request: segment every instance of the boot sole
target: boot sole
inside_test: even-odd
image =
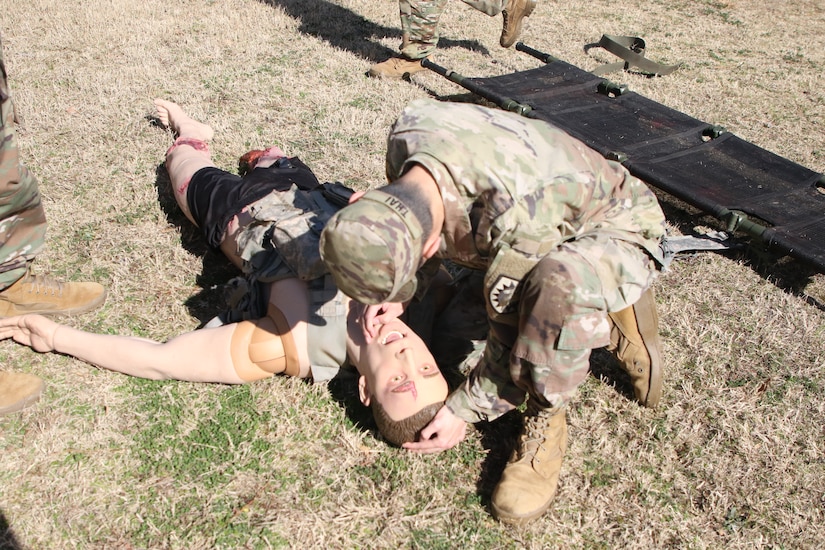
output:
[[[541,517],[551,506],[553,499],[551,499],[548,503],[538,510],[525,515],[512,515],[505,513],[500,510],[493,504],[491,506],[493,516],[500,522],[507,525],[519,527],[523,526]]]
[[[634,313],[640,310],[650,314],[636,315],[638,329],[645,347],[650,357],[650,367],[649,386],[647,396],[642,405],[649,408],[654,408],[658,405],[662,395],[663,377],[663,362],[661,352],[661,343],[658,332],[658,320],[653,289],[649,288],[634,306]]]

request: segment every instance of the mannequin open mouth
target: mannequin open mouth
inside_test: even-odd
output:
[[[392,330],[381,339],[381,344],[386,345],[404,338],[404,336],[400,331]]]

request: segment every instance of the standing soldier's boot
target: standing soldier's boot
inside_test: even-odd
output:
[[[658,333],[658,320],[653,289],[649,288],[635,304],[620,311],[608,314],[611,327],[611,343],[608,348],[617,358],[621,366],[630,376],[635,396],[639,403],[646,407],[655,408],[661,399],[663,371],[660,340]]]
[[[521,34],[523,19],[529,16],[536,7],[537,0],[509,0],[502,11],[503,23],[503,28],[499,43],[503,47],[508,48],[513,45]]]
[[[38,400],[44,388],[44,382],[38,377],[34,375],[26,373],[13,373],[0,371],[0,416],[21,410]]]
[[[47,275],[37,275],[28,270],[21,278],[10,286],[0,292],[0,317],[6,317],[26,314],[61,315],[73,315],[95,309],[104,303],[106,296],[106,291],[103,286],[95,282],[60,282]]]
[[[541,516],[549,507],[557,490],[562,461],[567,445],[566,408],[537,409],[528,403],[528,411],[525,417],[525,424],[516,449],[505,467],[501,478],[492,495],[492,514],[501,522],[513,525],[523,525]]]
[[[401,79],[406,78],[415,73],[427,70],[422,64],[422,59],[417,59],[413,60],[400,57],[394,57],[374,65],[367,71],[367,76],[375,78]]]

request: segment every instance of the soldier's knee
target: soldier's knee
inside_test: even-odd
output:
[[[572,297],[576,287],[573,274],[567,263],[554,258],[545,258],[528,274],[523,282],[521,301],[521,311],[532,311],[538,306],[549,315],[564,317],[571,312]]]

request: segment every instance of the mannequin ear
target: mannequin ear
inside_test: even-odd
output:
[[[350,197],[348,200],[348,203],[351,204],[355,202],[363,196],[366,192],[367,191],[355,191]]]
[[[366,379],[363,375],[359,377],[358,384],[359,397],[361,402],[366,406],[370,406],[371,396],[370,391]]]

